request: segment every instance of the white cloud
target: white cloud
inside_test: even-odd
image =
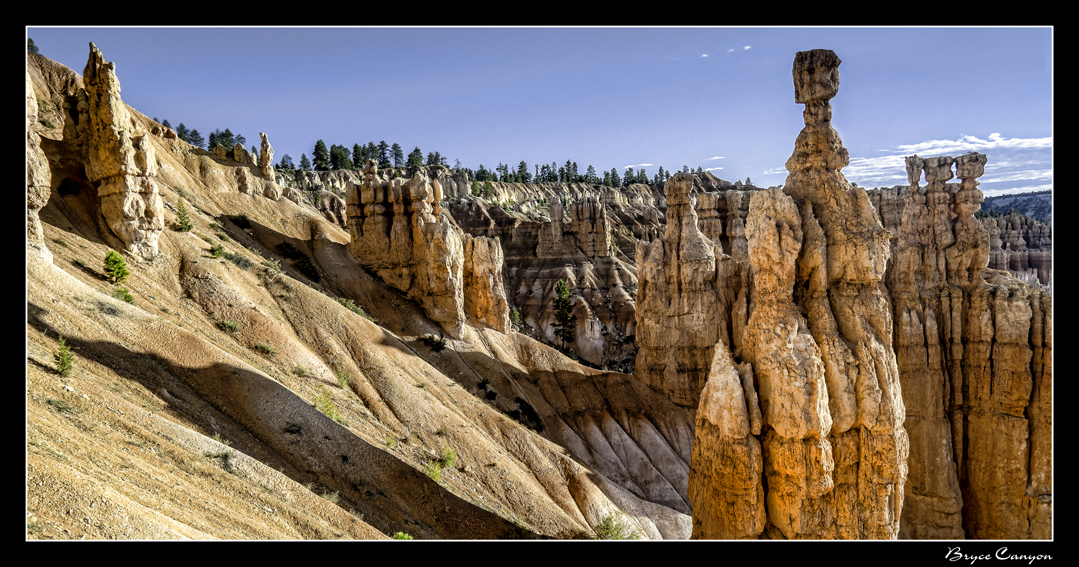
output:
[[[714,167],[712,168],[705,168],[704,171],[712,171],[725,169],[722,167]]]
[[[747,45],[748,46],[744,46],[743,50],[748,50],[752,47]]]
[[[1052,137],[1026,139],[1020,138],[1004,138],[998,133],[991,133],[986,141],[971,135],[963,135],[957,140],[931,140],[915,144],[903,145],[898,146],[896,150],[881,150],[885,151],[897,151],[905,155],[920,154],[924,156],[954,155],[972,151],[1003,149],[1036,148],[1050,148],[1052,144]]]
[[[717,159],[724,159],[724,156],[714,156],[716,157],[706,158],[705,161],[707,161]]]
[[[728,50],[727,53],[730,53],[734,51],[736,49],[732,48]]]
[[[707,58],[708,56],[708,54],[706,53],[701,55],[702,58]]]

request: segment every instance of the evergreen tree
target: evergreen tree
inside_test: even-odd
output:
[[[27,43],[27,49],[29,53],[39,54],[39,48],[35,44],[32,38],[28,38]]]
[[[573,314],[574,303],[570,298],[568,287],[564,281],[560,279],[556,285],[556,298],[554,299],[555,319],[555,337],[561,340],[561,348],[564,349],[567,339],[572,343],[575,339],[575,330],[578,317]]]
[[[610,177],[611,187],[620,187],[622,184],[621,179],[618,173],[616,168],[612,168],[610,172]]]
[[[295,169],[295,166],[290,155],[285,154],[281,159],[278,169],[287,170],[291,170]]]
[[[747,177],[744,183],[744,185],[751,186],[753,185],[751,179],[748,177]],[[854,186],[856,186],[855,184]]]
[[[626,171],[624,176],[623,185],[628,186],[636,181],[636,178],[632,167],[628,167]]]
[[[401,167],[405,165],[405,156],[402,148],[399,144],[395,142],[391,148],[392,159],[394,167]]]
[[[223,132],[219,129],[215,129],[214,134],[216,134],[216,144],[214,144],[214,137],[212,137],[211,144],[211,151],[218,144],[222,145],[227,152],[231,152],[236,143],[236,139],[230,129],[226,128]]]
[[[316,171],[327,171],[331,168],[329,151],[323,140],[319,139],[316,143],[313,153],[313,166]]]
[[[365,162],[365,147],[358,144],[354,144],[352,151],[352,159],[353,165],[355,169],[363,169]]]
[[[379,142],[377,149],[378,151],[378,168],[387,168],[391,167],[390,157],[389,153],[390,147],[384,140]]]
[[[586,183],[593,184],[597,184],[597,175],[595,170],[593,166],[589,165],[586,171],[585,178]]]
[[[364,160],[364,164],[366,167],[366,160],[374,160],[378,161],[378,148],[374,142],[369,142],[366,147],[366,150]]]
[[[413,151],[409,154],[408,159],[408,167],[419,167],[423,165],[423,155],[419,147],[415,147]]]
[[[110,250],[106,256],[104,262],[104,272],[111,282],[116,283],[123,283],[130,274],[127,268],[124,258],[116,251]]]
[[[181,122],[176,128],[176,133],[178,138],[186,142],[191,143],[189,136],[190,133],[186,126]]]
[[[299,166],[301,170],[306,171],[310,171],[312,166],[311,161],[307,158],[306,154],[302,154]]]
[[[65,377],[69,376],[73,367],[74,355],[70,352],[70,348],[66,344],[62,336],[59,336],[59,348],[54,354],[54,359],[57,365],[57,373]]]
[[[237,134],[234,138],[234,145],[238,145],[242,146],[246,144],[246,140],[243,135]],[[227,133],[228,129],[226,129]],[[256,153],[258,152],[254,152],[252,153]]]
[[[335,170],[344,169],[352,169],[353,165],[351,160],[349,151],[344,146],[332,145],[330,151],[330,156],[331,168]]]
[[[171,125],[170,125],[168,120],[167,119],[161,122],[161,123],[164,127],[169,128],[171,128]]]
[[[187,232],[191,230],[193,226],[189,218],[183,197],[181,196],[178,201],[177,210],[177,226],[179,231],[183,232]]]
[[[523,183],[527,183],[531,181],[531,173],[528,172],[527,163],[523,160],[518,164],[517,175],[517,181]]]
[[[205,141],[201,134],[200,134],[196,128],[190,131],[188,138],[188,142],[194,146],[201,148],[204,148]]]
[[[215,149],[218,144],[217,136],[216,132],[211,132],[209,135],[208,145],[207,147],[211,152]]]

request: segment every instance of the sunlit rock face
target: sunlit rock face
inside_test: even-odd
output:
[[[983,174],[987,156],[973,153],[957,157],[907,157],[909,186],[874,191],[873,197],[891,237],[893,257],[885,278],[895,319],[895,346],[907,415],[906,424],[912,452],[901,525],[903,537],[952,539],[965,538],[1023,539],[1051,537],[1051,299],[1029,267],[1021,264],[1026,234],[1035,234],[1033,222],[1026,233],[1021,218],[974,218],[983,198],[975,180]],[[1010,275],[1003,263],[1013,259],[1018,263]],[[946,183],[957,176],[961,183]]]
[[[86,172],[88,180],[96,186],[102,213],[110,230],[124,243],[128,251],[148,258],[158,254],[158,238],[164,227],[163,206],[155,179],[157,172],[153,146],[147,137],[150,133],[142,130],[129,114],[126,106],[120,98],[120,85],[115,73],[115,64],[106,62],[99,49],[91,43],[91,52],[83,77],[88,102],[87,117],[89,126],[87,147]]]
[[[799,52],[793,67],[796,101],[805,104],[804,125],[788,163],[787,186],[752,193],[744,224],[745,244],[730,238],[731,254],[744,255],[750,267],[748,321],[740,328],[730,324],[731,336],[715,341],[698,412],[690,490],[694,513],[694,537],[800,539],[809,538],[886,539],[898,537],[909,442],[902,425],[905,414],[896,360],[892,350],[891,308],[881,286],[890,255],[889,237],[865,191],[850,185],[839,171],[850,159],[831,123],[830,99],[838,92],[838,57],[828,50]],[[755,485],[731,481],[730,473],[755,479]],[[727,234],[743,233],[743,227],[733,223]],[[727,352],[736,344],[737,359]]]
[[[430,318],[441,325],[446,334],[455,339],[461,338],[467,317],[466,302],[476,310],[474,320],[502,329],[509,328],[504,290],[495,274],[501,274],[501,254],[494,252],[489,242],[468,242],[467,257],[465,236],[449,214],[441,208],[441,188],[437,180],[432,180],[424,170],[419,170],[410,178],[385,179],[378,175],[374,160],[367,160],[362,184],[350,183],[347,188],[347,224],[351,234],[350,251],[361,265],[371,267],[388,284],[407,293],[422,305]],[[473,267],[466,278],[463,271],[467,261]]]

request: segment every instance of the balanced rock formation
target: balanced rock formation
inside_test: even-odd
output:
[[[506,321],[505,325],[494,323],[501,328],[508,328],[505,293],[501,286],[490,287],[494,273],[501,273],[501,255],[492,253],[487,243],[471,243],[469,258],[477,265],[486,267],[470,274],[467,282],[463,275],[466,258],[462,231],[440,204],[442,198],[440,184],[419,169],[411,179],[397,178],[385,180],[380,177],[374,160],[367,160],[362,185],[349,184],[347,196],[347,222],[351,234],[350,251],[359,264],[373,268],[385,282],[420,302],[431,319],[439,324],[454,339],[461,339],[466,318],[465,304],[467,295],[482,312],[476,319],[489,322]],[[482,287],[465,292],[469,282]],[[486,302],[476,299],[480,295],[491,296]],[[491,310],[502,310],[500,317]]]
[[[87,146],[86,173],[88,180],[98,186],[101,211],[109,228],[124,244],[128,251],[148,258],[158,254],[158,238],[164,227],[164,216],[161,198],[155,179],[157,168],[153,147],[148,137],[150,133],[142,130],[130,115],[120,96],[120,85],[115,73],[115,64],[106,62],[98,47],[91,43],[91,52],[83,77],[88,103],[89,140]]]
[[[261,172],[264,178],[271,180],[275,179],[274,169],[272,164],[273,160],[274,152],[265,133],[260,132],[259,135],[261,139],[261,152],[259,158]]]
[[[902,425],[905,413],[892,341],[891,309],[880,287],[890,253],[889,238],[864,190],[850,186],[839,170],[848,164],[848,155],[831,123],[831,98],[837,93],[839,60],[832,51],[816,50],[797,54],[793,71],[797,102],[805,103],[804,126],[789,162],[786,187],[752,193],[745,225],[746,253],[751,270],[748,320],[729,340],[720,324],[698,411],[690,485],[695,538],[799,538],[888,539],[898,537],[909,443]],[[725,322],[726,306],[717,314],[703,300],[698,310],[707,320]],[[643,283],[646,263],[655,256],[638,254]],[[726,351],[740,339],[740,362]],[[649,315],[643,304],[638,317]],[[638,361],[638,374],[646,369]]]

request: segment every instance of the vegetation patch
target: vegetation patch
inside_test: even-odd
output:
[[[413,540],[412,536],[406,533],[402,532],[398,532],[394,534],[393,539],[396,540]]]
[[[59,345],[58,350],[54,353],[54,357],[57,367],[57,373],[65,377],[69,376],[73,368],[74,355],[70,352],[70,348],[66,344],[62,336],[59,336]]]
[[[115,298],[126,302],[133,305],[135,304],[135,299],[128,289],[124,287],[120,287],[115,290],[114,295]]]
[[[230,261],[242,269],[246,270],[250,268],[254,264],[250,259],[243,255],[238,253],[233,254],[225,253],[224,256]]]
[[[218,323],[218,327],[222,330],[226,332],[234,332],[238,331],[240,327],[239,323],[233,320],[223,320]]]
[[[376,320],[365,312],[361,307],[355,304],[353,300],[345,298],[337,298],[336,301],[343,306],[351,311],[372,322],[377,324]]]
[[[276,348],[272,345],[265,342],[261,342],[256,344],[254,348],[259,351],[267,355],[271,356],[277,353]]]
[[[331,393],[320,385],[314,404],[317,409],[325,415],[343,425],[347,424],[333,402]]]
[[[641,538],[640,534],[625,520],[623,513],[620,512],[608,515],[601,523],[594,527],[594,529],[599,539],[610,540],[635,540]]]
[[[110,250],[106,256],[104,262],[104,271],[111,283],[124,283],[130,274],[126,266],[126,262],[122,256],[116,251]]]
[[[308,255],[296,246],[289,242],[283,242],[278,245],[278,250],[285,258],[293,261],[297,270],[312,282],[319,283],[322,278]]]
[[[227,472],[235,475],[236,470],[232,463],[232,459],[235,454],[231,451],[223,451],[219,452],[208,452],[204,454],[205,456],[215,460],[220,460],[222,468]]]

